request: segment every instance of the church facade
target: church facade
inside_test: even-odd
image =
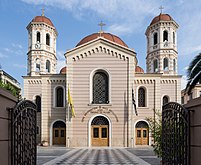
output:
[[[154,110],[161,110],[163,104],[172,101],[181,102],[181,77],[177,73],[177,62],[178,58],[177,45],[177,34],[178,24],[174,21],[170,15],[161,13],[152,20],[145,33],[147,40],[146,73],[138,64],[136,52],[128,47],[124,41],[114,34],[108,33],[102,31],[95,33],[89,35],[80,40],[76,46],[65,53],[66,65],[61,69],[60,73],[56,73],[56,41],[58,33],[51,20],[43,15],[35,17],[27,26],[29,42],[27,57],[27,75],[23,76],[24,82],[24,97],[35,102],[38,108],[37,117],[37,137],[38,143],[50,145],[65,145],[68,147],[89,147],[98,146],[121,147],[133,147],[137,145],[152,145],[152,139],[147,117],[154,117]],[[73,106],[75,113],[75,118],[72,113],[72,109],[68,103],[71,98],[73,101]]]

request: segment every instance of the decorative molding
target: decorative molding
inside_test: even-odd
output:
[[[99,46],[100,47],[96,47],[90,50],[86,50],[85,52],[78,55],[72,57],[73,62],[74,61],[78,61],[84,58],[93,54],[100,53],[104,53],[109,55],[114,56],[117,58],[124,60],[124,61],[127,60],[128,57],[122,54],[117,52],[105,47]]]
[[[42,84],[42,81],[40,80],[28,80],[28,83],[31,84]]]
[[[82,118],[82,122],[84,122],[85,117],[89,114],[87,113],[96,114],[111,114],[115,117],[117,122],[119,121],[117,115],[110,109],[105,107],[99,106],[98,107],[94,107],[89,110],[85,112]]]
[[[52,79],[54,80],[47,80],[48,84],[61,83],[66,83],[66,80],[56,79]]]

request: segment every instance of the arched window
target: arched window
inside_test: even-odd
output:
[[[38,57],[36,60],[36,72],[40,72],[40,59]]]
[[[166,72],[168,69],[168,59],[166,58],[164,58],[163,63],[163,67]]]
[[[37,107],[37,112],[41,112],[41,97],[40,96],[36,96],[35,99],[35,103]]]
[[[173,69],[175,73],[176,71],[176,59],[173,59]]]
[[[155,46],[158,42],[158,33],[154,33],[154,44]]]
[[[158,70],[158,60],[156,58],[153,63],[154,68],[154,72],[157,72]]]
[[[141,87],[140,89],[139,87],[138,94],[138,107],[145,107],[146,105],[146,93],[145,89]]]
[[[56,90],[55,94],[56,92],[56,101],[55,99],[56,103],[56,107],[64,107],[64,89],[61,87],[57,87]]]
[[[163,42],[166,41],[168,41],[168,33],[165,29],[165,31],[163,31]]]
[[[164,96],[163,99],[163,105],[167,104],[169,101],[169,97],[168,96]]]
[[[41,37],[40,32],[37,32],[36,42],[40,43],[40,39]]]
[[[47,32],[46,37],[46,45],[50,46],[50,36]]]
[[[101,71],[99,71],[95,73],[93,77],[93,102],[91,103],[98,104],[108,104],[109,102],[109,90],[108,92],[109,85],[108,76],[106,75],[107,74]]]
[[[50,61],[48,59],[46,62],[46,72],[50,72]]]
[[[175,32],[173,32],[173,44],[175,44]]]

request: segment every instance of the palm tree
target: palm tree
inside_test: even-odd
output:
[[[188,80],[185,91],[186,91],[187,94],[190,95],[191,91],[195,86],[198,82],[201,83],[201,53],[198,53],[200,54],[196,56],[191,62],[187,70],[187,74]]]

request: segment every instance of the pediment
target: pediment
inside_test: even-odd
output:
[[[118,44],[112,42],[108,40],[101,37],[94,40],[79,46],[67,51],[65,54],[65,57],[68,58],[72,58],[72,61],[74,61],[82,59],[97,53],[102,53],[107,54],[112,56],[117,57],[124,60],[130,56],[135,57],[136,59],[136,54],[133,50]]]

